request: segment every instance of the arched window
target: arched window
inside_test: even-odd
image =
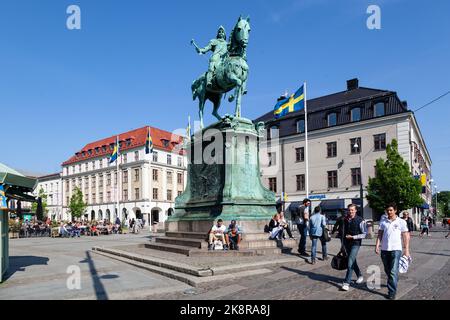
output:
[[[327,119],[328,117],[328,125],[329,127],[334,126],[337,124],[337,114],[335,113],[329,113]]]

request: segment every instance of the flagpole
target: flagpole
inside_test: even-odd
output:
[[[116,203],[117,213],[117,218],[119,215],[119,205],[120,207],[119,200],[119,161],[120,157],[119,150],[120,152],[119,140],[119,136],[117,136],[117,141],[116,139],[117,147],[117,151],[116,168],[117,172],[116,187],[116,199],[117,205]]]
[[[306,198],[310,197],[309,196],[309,164],[308,157],[309,159],[308,146],[308,132],[307,103],[307,85],[305,81],[304,83],[304,101],[305,109],[304,107],[305,113],[305,157],[306,173],[305,177],[306,191]]]

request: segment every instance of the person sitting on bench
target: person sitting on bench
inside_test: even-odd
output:
[[[213,250],[214,248],[214,242],[218,240],[222,242],[223,246],[223,250],[228,250],[227,240],[226,239],[225,234],[226,228],[223,224],[223,220],[219,219],[215,225],[212,228],[209,234],[209,243],[208,250]]]

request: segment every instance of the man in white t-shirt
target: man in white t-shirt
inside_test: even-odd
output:
[[[218,240],[222,241],[223,245],[223,250],[228,250],[228,245],[226,241],[225,233],[226,229],[225,225],[223,225],[223,221],[222,219],[218,219],[217,224],[214,225],[211,230],[209,234],[209,245],[208,250],[212,250],[214,246],[214,242]]]
[[[409,247],[410,237],[406,221],[397,216],[397,208],[396,204],[388,204],[385,208],[386,214],[381,218],[375,252],[380,255],[380,246],[381,248],[381,257],[388,280],[388,299],[394,300],[396,296],[399,268],[399,262],[403,252],[406,257],[410,257],[410,251]]]

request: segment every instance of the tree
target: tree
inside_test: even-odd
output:
[[[441,191],[437,196],[438,202],[438,206],[439,216],[442,217],[446,217],[450,216],[450,210],[449,206],[450,202],[450,191]],[[436,199],[436,194],[434,194],[432,199]]]
[[[81,190],[77,187],[75,187],[75,188],[72,195],[70,199],[69,207],[69,211],[72,217],[72,219],[75,218],[79,218],[82,216],[86,209],[87,205],[83,200],[83,195]]]
[[[45,215],[47,215],[48,211],[47,206],[47,197],[48,197],[45,193],[43,188],[41,187],[39,191],[38,192],[38,198],[41,198],[42,208],[42,213]],[[37,202],[33,202],[32,205],[32,212],[37,213],[38,206]],[[43,216],[37,216],[36,218],[41,221],[43,220]]]
[[[421,182],[413,177],[410,171],[409,165],[398,152],[398,145],[397,140],[393,139],[391,143],[387,145],[386,152],[387,156],[386,160],[380,158],[376,162],[376,177],[369,178],[367,198],[372,209],[379,213],[383,212],[386,204],[394,202],[397,204],[399,212],[410,208],[422,205],[424,201],[420,195],[422,190]]]

